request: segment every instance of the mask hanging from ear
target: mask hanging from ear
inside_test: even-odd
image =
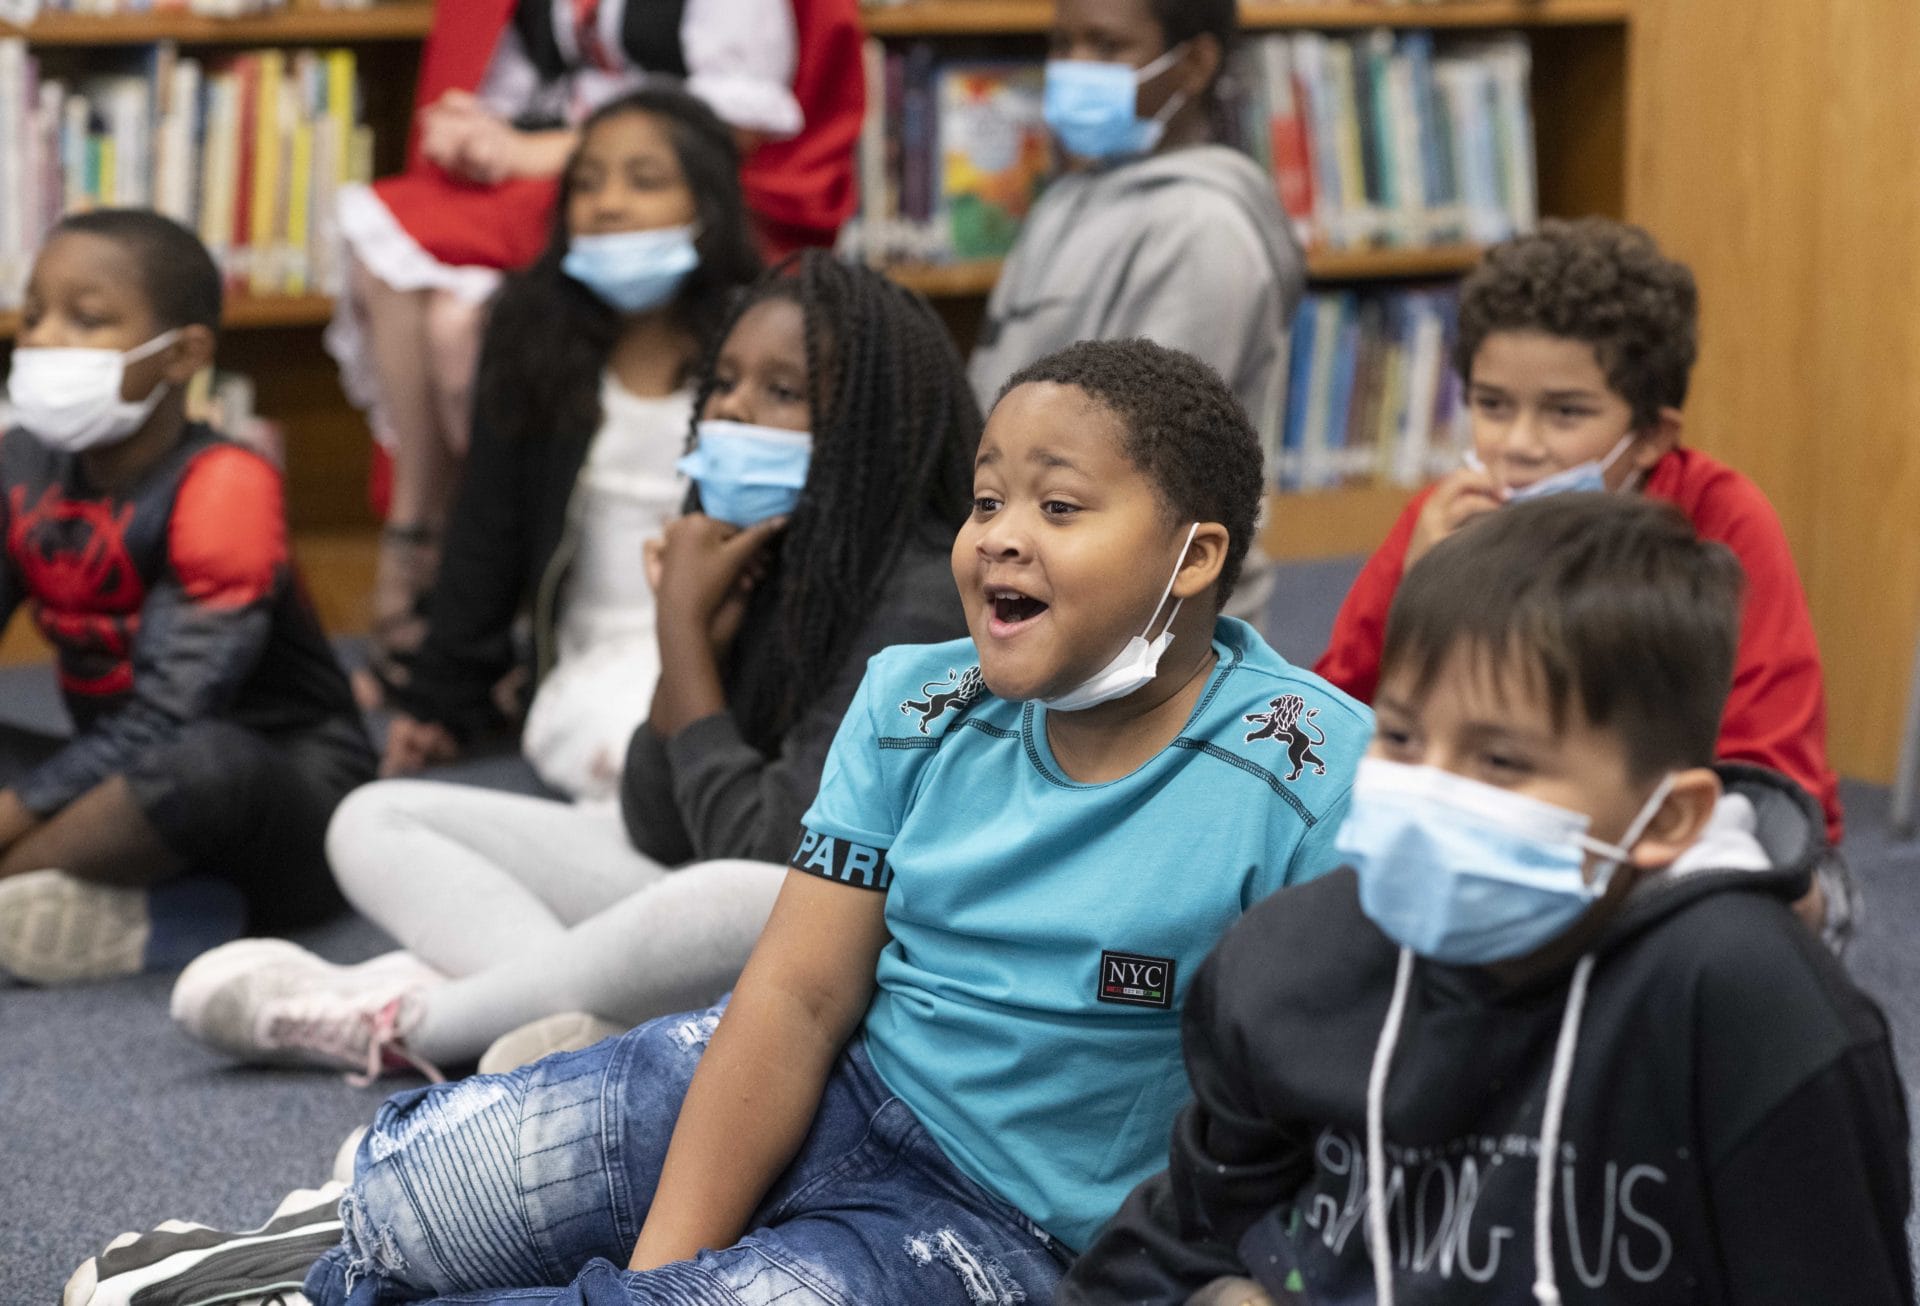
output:
[[[1156,677],[1159,662],[1174,638],[1171,627],[1184,600],[1176,600],[1160,635],[1150,642],[1146,637],[1169,595],[1197,531],[1196,521],[1182,546],[1176,565],[1141,634],[1132,637],[1115,658],[1091,678],[1065,693],[1039,700],[1050,711],[1069,712],[1087,709],[1132,693],[1149,683]]]

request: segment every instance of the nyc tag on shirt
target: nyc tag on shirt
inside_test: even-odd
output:
[[[1107,950],[1101,953],[1096,995],[1097,1001],[1161,1009],[1171,1009],[1174,985],[1175,963],[1173,959]]]

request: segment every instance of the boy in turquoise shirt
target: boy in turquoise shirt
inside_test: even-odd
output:
[[[974,509],[952,552],[972,641],[892,649],[876,658],[834,745],[778,904],[729,1005],[660,1020],[581,1052],[391,1099],[358,1149],[342,1244],[312,1268],[305,1291],[320,1306],[468,1293],[527,1302],[913,1302],[920,1306],[1049,1301],[1068,1261],[1131,1186],[1159,1166],[1165,1134],[1188,1091],[1179,1064],[1178,1014],[1197,964],[1229,924],[1263,895],[1330,870],[1351,774],[1372,730],[1367,709],[1279,657],[1246,625],[1217,615],[1245,556],[1263,489],[1259,442],[1219,376],[1189,357],[1142,341],[1078,344],[1015,375],[989,422],[977,456]]]

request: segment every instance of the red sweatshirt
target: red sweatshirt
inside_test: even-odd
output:
[[[1836,778],[1827,760],[1823,676],[1807,604],[1780,522],[1761,490],[1741,473],[1697,450],[1679,449],[1657,462],[1643,489],[1647,497],[1677,505],[1703,538],[1726,544],[1742,562],[1747,582],[1734,678],[1720,732],[1719,757],[1763,765],[1788,775],[1812,793],[1822,806],[1829,840],[1837,844],[1843,831]],[[1329,646],[1313,670],[1345,691],[1369,703],[1375,693],[1388,610],[1403,575],[1408,544],[1430,488],[1414,497],[1356,580],[1338,614]]]

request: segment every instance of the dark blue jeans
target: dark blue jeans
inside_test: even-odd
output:
[[[811,1131],[791,1166],[770,1189],[743,1239],[733,1247],[639,1274],[623,1270],[649,1208],[681,1102],[723,1006],[665,1018],[580,1052],[559,1055],[518,1071],[403,1093],[385,1102],[357,1154],[354,1186],[343,1202],[344,1241],[315,1265],[305,1285],[316,1306],[371,1306],[425,1300],[631,1306],[647,1303],[808,1306],[994,1306],[1050,1303],[1069,1255],[1014,1209],[960,1173],[906,1107],[888,1092],[856,1038],[829,1078]]]

